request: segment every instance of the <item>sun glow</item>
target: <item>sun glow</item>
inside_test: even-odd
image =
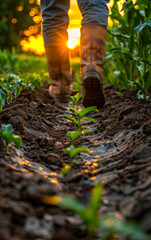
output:
[[[69,49],[72,50],[73,50],[80,46],[80,32],[82,16],[77,3],[77,0],[70,0],[70,9],[68,13],[69,17],[68,37],[68,42],[67,44]],[[28,51],[32,52],[38,55],[40,55],[44,54],[45,50],[44,49],[44,44],[43,40],[42,33],[36,36],[33,36],[35,35],[38,28],[37,26],[32,26],[28,29],[24,31],[24,35],[28,36],[25,38],[27,39],[22,40],[20,44],[21,44],[22,50],[27,52]],[[36,14],[36,8],[34,9],[35,8],[31,9],[30,16],[32,16],[34,21],[38,24],[42,21],[41,16],[34,15]],[[111,13],[111,8],[114,2],[114,0],[109,0],[111,1],[107,4],[109,8],[109,9]],[[112,21],[109,16],[109,23],[110,27],[112,25]],[[119,8],[121,7],[121,3],[123,3],[123,0],[120,0],[119,3]],[[29,3],[32,3],[34,0],[29,0]],[[39,4],[40,0],[36,0]],[[15,20],[13,20],[14,22],[15,25]],[[137,0],[133,0],[134,2]]]
[[[68,47],[69,49],[73,49],[80,45],[80,28],[75,28],[71,29],[68,29],[68,40],[69,38],[68,43]]]

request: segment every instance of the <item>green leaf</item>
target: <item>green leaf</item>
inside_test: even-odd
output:
[[[78,160],[73,160],[73,164],[74,163],[78,165],[80,165],[82,162]]]
[[[2,102],[2,98],[0,96],[0,113],[2,110],[3,105]]]
[[[74,146],[72,146],[68,148],[63,150],[65,151],[64,152],[68,154],[70,157],[71,152],[74,150]]]
[[[90,112],[94,111],[99,112],[96,106],[93,106],[85,108],[79,112],[79,118],[81,118]]]
[[[150,78],[151,74],[151,67],[150,67],[145,74],[145,75],[144,79],[146,84],[145,83],[146,87],[146,90],[148,90],[148,89],[151,85],[151,76]]]
[[[148,26],[151,27],[151,20],[146,21],[144,24],[139,24],[134,30],[135,35],[136,33],[140,33],[144,28],[144,27]]]
[[[128,8],[132,8],[133,6],[133,2],[131,1],[127,2],[124,2],[124,3],[121,10],[122,11]]]
[[[12,133],[8,132],[2,132],[0,129],[0,135],[6,144],[7,146],[12,140]]]
[[[63,195],[62,194],[61,199],[58,204],[60,208],[61,208],[65,210],[69,210],[74,212],[80,215],[81,215],[81,211],[82,213],[85,209],[81,203],[80,203],[74,198],[70,196],[70,197]]]
[[[10,91],[8,91],[8,96],[9,100],[8,103],[12,103],[12,92]]]
[[[4,132],[8,132],[13,133],[13,128],[11,124],[6,124],[8,125],[1,124],[1,127]]]
[[[79,115],[79,113],[77,109],[73,108],[70,108],[68,109],[74,111],[77,115],[78,117]]]
[[[140,89],[137,93],[137,98],[140,99],[144,99],[144,92],[141,90]]]
[[[15,98],[18,98],[21,92],[21,88],[19,87],[17,87],[17,92],[16,90]]]
[[[77,155],[83,152],[88,153],[89,153],[89,150],[87,148],[83,147],[76,147],[78,148],[74,148],[70,153],[71,160],[72,158],[73,160],[76,156]]]
[[[72,131],[74,132],[69,132],[68,131],[67,136],[69,136],[71,140],[71,144],[73,145],[75,141],[82,133],[82,131]]]
[[[135,4],[134,5],[134,6],[144,4],[148,5],[147,4],[151,5],[151,2],[148,0],[137,0]]]
[[[73,160],[76,156],[77,155],[83,152],[87,153],[90,151],[86,148],[84,147],[80,147],[74,148],[76,147],[72,146],[66,149],[64,149],[64,152],[68,154],[71,159]]]
[[[83,94],[79,92],[74,96],[75,100],[75,105],[77,105],[80,100],[83,96]]]
[[[68,96],[71,98],[70,105],[74,106],[77,105],[80,100],[83,96],[83,94],[79,92],[74,96]]]
[[[12,136],[12,140],[15,144],[17,148],[20,148],[22,142],[22,138],[20,136],[14,135]]]
[[[99,209],[101,200],[102,192],[102,185],[99,183],[97,183],[95,187],[93,189],[91,198],[90,202],[89,209],[91,212],[91,214],[96,215]]]
[[[98,123],[95,119],[87,117],[82,117],[84,118],[81,118],[80,122],[84,120],[87,120],[92,122],[98,124]]]
[[[0,97],[2,105],[2,108],[5,104],[6,96],[6,94],[0,87]]]
[[[70,120],[78,127],[79,127],[78,123],[76,119],[68,115],[60,115],[56,117],[64,117]]]
[[[134,223],[126,223],[120,219],[119,219],[112,215],[106,215],[100,219],[100,227],[104,229],[106,229],[111,232],[123,234],[128,237],[130,237],[137,240],[149,240],[150,238],[141,227],[141,226]]]
[[[71,165],[67,165],[63,167],[60,174],[63,175],[70,171],[71,169]]]

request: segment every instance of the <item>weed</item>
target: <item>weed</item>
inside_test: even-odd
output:
[[[13,141],[17,148],[20,148],[22,140],[21,137],[13,134],[13,129],[11,124],[6,125],[2,124],[1,126],[2,130],[0,130],[0,136],[3,140],[5,147],[5,153],[7,152],[9,145]]]

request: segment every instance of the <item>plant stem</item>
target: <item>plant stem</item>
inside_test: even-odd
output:
[[[146,63],[147,55],[147,47],[145,47],[144,52],[144,59],[145,61],[143,63],[143,81],[144,93],[143,94],[145,102],[147,99],[147,95],[146,97],[147,93],[147,91],[146,87],[147,89],[146,83],[146,79],[145,79],[147,67]]]
[[[130,60],[130,81],[133,82],[132,90],[134,90],[134,86],[133,73],[133,62],[134,61]]]

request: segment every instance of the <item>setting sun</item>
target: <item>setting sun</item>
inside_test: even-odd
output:
[[[68,30],[68,42],[67,44],[69,49],[73,50],[75,48],[80,46],[80,32],[82,16],[77,3],[77,0],[70,0],[70,9],[68,13],[69,15],[69,26],[67,32]],[[21,41],[22,50],[27,52],[28,51],[32,52],[38,55],[40,55],[44,54],[45,50],[44,49],[44,44],[43,40],[42,33],[36,36],[36,37],[32,34],[36,33],[37,29],[37,26],[31,26],[33,27],[29,27],[29,29],[25,30],[24,33],[28,38]],[[34,7],[30,13],[33,17],[33,19],[37,24],[40,23],[42,19],[41,16],[35,16],[36,12],[36,8],[35,10]],[[108,4],[110,11],[111,13],[111,7],[113,4],[113,0],[111,0]],[[112,22],[109,16],[109,25],[112,25]],[[39,3],[39,0],[36,1]],[[34,0],[30,0],[28,1],[32,1]],[[122,2],[123,0],[119,1]]]
[[[68,43],[68,47],[69,49],[73,49],[78,46],[80,45],[80,28],[75,28],[73,29],[68,29],[68,39],[69,37]]]

